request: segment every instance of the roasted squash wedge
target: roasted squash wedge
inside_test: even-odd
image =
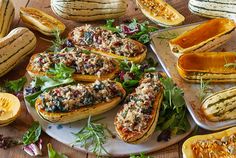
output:
[[[177,62],[177,69],[179,73],[182,78],[189,82],[199,82],[202,80],[208,80],[211,82],[235,82],[236,80],[236,68],[230,64],[228,63],[235,63],[236,59],[236,57],[235,53],[229,52],[205,52],[203,53],[192,53],[184,54],[180,56]]]
[[[97,81],[94,83],[85,85],[81,84],[71,85],[55,88],[47,92],[44,92],[36,101],[35,106],[36,110],[40,117],[47,121],[52,123],[63,124],[72,122],[103,113],[111,109],[120,103],[126,93],[121,84],[113,81],[107,80],[102,81]]]
[[[11,94],[7,93],[1,93],[0,91],[0,126],[5,126],[11,123],[12,122],[19,116],[20,112],[21,105],[19,99],[15,96]]]
[[[236,87],[231,87],[233,88],[226,89],[212,94],[205,98],[202,103],[201,109],[208,120],[213,121],[218,121],[231,120],[236,119],[236,103],[235,105],[236,99]]]
[[[210,51],[218,47],[223,44],[228,40],[230,39],[235,28],[235,24],[233,20],[231,20],[223,18],[216,18],[203,23],[194,28],[190,30],[185,32],[176,38],[169,41],[169,44],[172,52],[177,56],[178,56],[184,53],[195,52],[201,52]]]
[[[77,47],[93,51],[105,56],[106,56],[120,60],[127,60],[132,61],[136,63],[141,63],[145,58],[147,53],[147,49],[145,45],[142,44],[137,41],[127,38],[125,38],[121,37],[116,34],[111,32],[110,30],[106,30],[100,27],[93,27],[90,25],[83,25],[85,26],[78,27],[69,33],[69,35],[68,39]]]
[[[163,95],[163,88],[161,84],[159,79],[160,73],[147,73],[144,77],[140,82],[140,85],[136,88],[134,92],[127,96],[124,104],[117,114],[114,122],[117,133],[120,138],[127,143],[138,144],[145,142],[153,133],[155,130],[158,119],[160,107],[162,101]]]
[[[194,136],[190,138],[185,141],[182,147],[183,157],[186,158],[235,158],[236,156],[236,150],[235,152],[236,146],[236,127],[234,127],[223,131],[211,134],[202,135]]]
[[[53,53],[42,53],[34,54],[31,58],[27,68],[26,68],[31,77],[40,76],[50,75],[47,74],[47,71],[51,68],[57,63],[63,63],[67,66],[75,69],[75,72],[72,77],[77,81],[92,82],[96,81],[97,79],[102,80],[109,79],[113,79],[120,69],[119,67],[119,63],[115,60],[111,58],[105,57],[98,54],[92,53],[84,53],[80,50],[76,50],[78,51],[65,52]]]
[[[63,33],[65,29],[66,28],[64,24],[55,18],[38,9],[29,7],[25,8],[21,7],[20,10],[20,16],[22,20],[28,27],[36,30],[40,32],[45,35],[50,36],[54,35],[54,33],[57,29],[60,33]]]
[[[166,2],[163,0],[136,0],[137,5],[138,5],[145,16],[154,22],[161,26],[167,27],[172,26],[178,25],[182,23],[185,19],[183,15],[182,15],[176,10]]]

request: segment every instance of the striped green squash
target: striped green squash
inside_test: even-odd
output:
[[[15,13],[15,9],[13,4],[12,1],[13,0],[0,0],[0,38],[4,37],[9,31],[11,24],[14,18]]]
[[[208,120],[213,121],[220,121],[227,120],[236,119],[236,87],[232,87],[232,88],[220,91],[213,94],[204,99],[202,103],[202,110]]]
[[[127,6],[126,0],[51,0],[51,7],[54,13],[61,17],[65,19],[77,21],[92,21],[104,19],[116,18],[121,16],[125,14]]]
[[[8,35],[3,38],[0,39],[0,77],[7,73],[9,71],[13,68],[14,68],[17,63],[26,56],[33,51],[36,45],[36,38],[34,34],[28,29],[23,27],[20,27],[13,29]]]
[[[195,14],[205,17],[215,18],[218,17],[224,17],[232,19],[236,21],[236,0],[189,0],[189,2],[188,6],[190,11]]]

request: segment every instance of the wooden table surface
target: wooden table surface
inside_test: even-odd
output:
[[[55,17],[59,19],[66,24],[67,29],[64,34],[65,35],[73,28],[84,23],[79,23],[67,20],[62,19],[56,16],[52,11],[50,7],[50,0],[13,0],[16,9],[16,13],[14,21],[12,28],[25,25],[22,22],[19,17],[19,7],[34,7],[42,10]],[[28,129],[32,122],[32,119],[29,113],[26,111],[24,103],[22,101],[22,112],[20,117],[16,121],[9,125],[5,127],[0,128],[0,134],[17,137],[21,137],[24,132]],[[55,140],[43,133],[42,138],[44,143],[43,148],[43,157],[47,157],[47,152],[46,145],[49,141],[56,150],[66,154],[71,158],[94,158],[97,156],[77,151]],[[189,0],[167,0],[167,2],[177,9],[181,14],[185,16],[186,20],[185,20],[184,24],[187,24],[201,21],[205,19],[198,16],[194,15],[189,11],[187,5]],[[176,144],[164,149],[151,154],[150,155],[156,158],[178,158],[182,157],[181,149],[183,140],[182,142]],[[136,6],[135,0],[127,0],[129,5],[126,15],[116,20],[119,22],[129,19],[135,18],[141,21],[147,20]],[[28,56],[9,73],[0,79],[0,81],[4,81],[6,79],[17,79],[25,74],[25,68],[29,60],[29,56]],[[31,157],[22,150],[20,146],[6,150],[0,149],[0,158],[22,158]],[[51,44],[43,39],[44,38],[50,39],[35,31],[34,32],[37,37],[37,46],[34,53],[42,52]],[[104,21],[99,21],[97,22],[93,22],[93,24],[104,24]],[[207,133],[207,131],[201,130],[197,133]]]

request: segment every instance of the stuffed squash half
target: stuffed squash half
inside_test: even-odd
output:
[[[119,63],[113,59],[107,57],[92,53],[83,53],[83,51],[79,50],[75,51],[66,52],[54,53],[42,53],[34,54],[31,58],[27,68],[28,73],[33,77],[36,76],[42,76],[47,75],[47,71],[51,68],[54,67],[55,64],[59,63],[63,63],[67,66],[75,69],[75,72],[72,77],[76,80],[79,81],[93,82],[97,79],[101,80],[110,79],[114,78],[116,74],[119,70]]]
[[[109,30],[103,29],[100,27],[93,27],[90,25],[86,25],[79,27],[75,28],[72,32],[69,33],[69,35],[68,39],[77,47],[97,52],[100,54],[121,60],[125,59],[136,63],[140,63],[144,60],[146,56],[147,50],[146,46],[134,40],[127,38],[121,37],[120,35],[116,34]]]
[[[160,107],[162,101],[163,95],[163,88],[159,79],[162,73],[148,73],[143,77],[145,78],[140,81],[140,85],[136,88],[134,92],[127,96],[124,104],[120,110],[117,114],[115,118],[114,125],[115,123],[115,128],[120,138],[124,141],[128,143],[137,144],[141,143],[147,140],[155,130],[158,119]]]
[[[120,103],[126,93],[121,84],[113,81],[107,80],[101,81],[97,81],[91,84],[83,85],[85,84],[80,84],[70,85],[54,88],[46,92],[42,93],[36,101],[35,106],[36,110],[40,117],[47,121],[54,123],[63,124],[72,122],[103,113],[111,109]]]

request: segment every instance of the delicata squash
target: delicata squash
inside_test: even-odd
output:
[[[236,127],[234,127],[223,131],[211,134],[194,136],[190,138],[185,141],[182,147],[183,157],[186,158],[236,158]]]
[[[235,24],[233,20],[231,20],[224,18],[216,18],[203,23],[194,28],[190,30],[185,32],[177,37],[169,41],[169,43],[171,50],[174,54],[178,56],[182,54],[182,53],[197,52],[203,52],[212,50],[218,47],[223,44],[229,39],[230,39],[235,28]]]
[[[120,103],[126,93],[121,84],[113,81],[107,80],[101,81],[97,81],[91,84],[85,85],[80,83],[73,85],[69,85],[52,89],[47,92],[42,93],[36,101],[35,106],[36,110],[40,117],[41,117],[45,120],[53,123],[62,124],[68,123],[83,119],[85,118],[103,113],[111,109]]]
[[[99,55],[100,54],[90,53],[85,53],[81,50],[78,50],[74,51],[67,52],[51,53],[42,53],[34,54],[31,58],[29,63],[26,69],[30,75],[31,77],[48,75],[47,72],[50,68],[53,68],[56,63],[63,63],[67,66],[75,69],[75,72],[72,77],[76,80],[78,81],[93,82],[97,80],[97,79],[101,80],[110,79],[114,78],[116,74],[119,70],[119,63],[115,60],[114,59]]]
[[[160,82],[159,77],[163,75],[159,73],[146,73],[144,77],[140,82],[139,86],[135,90],[134,92],[127,96],[126,100],[125,100],[124,104],[117,114],[115,118],[114,125],[115,123],[115,128],[120,138],[125,142],[135,144],[139,144],[147,140],[155,130],[158,119],[160,107],[162,101],[163,95],[163,88]]]
[[[189,82],[200,82],[202,78],[202,80],[209,80],[212,82],[235,82],[236,80],[236,68],[233,66],[226,66],[230,63],[235,63],[236,59],[236,57],[235,53],[229,52],[205,52],[203,53],[192,53],[184,54],[180,56],[177,62],[177,69],[180,76],[184,79]]]
[[[233,88],[226,89],[212,94],[205,98],[202,103],[201,109],[208,120],[213,121],[218,121],[231,120],[236,119],[236,103],[235,105],[236,99],[236,87],[231,87]]]
[[[38,9],[29,7],[25,8],[21,7],[20,10],[20,16],[23,22],[30,28],[37,30],[43,34],[46,35],[51,36],[53,35],[55,30],[57,29],[60,33],[64,32],[65,28],[65,25],[61,22],[55,18]]]
[[[113,33],[109,30],[103,29],[100,27],[93,27],[90,25],[86,25],[79,27],[75,28],[72,32],[69,33],[69,35],[68,39],[77,47],[97,52],[102,55],[107,56],[118,59],[119,60],[124,60],[124,59],[135,62],[136,63],[140,63],[144,60],[146,56],[147,50],[146,46],[145,46],[137,41],[127,38],[121,37],[117,34]]]

